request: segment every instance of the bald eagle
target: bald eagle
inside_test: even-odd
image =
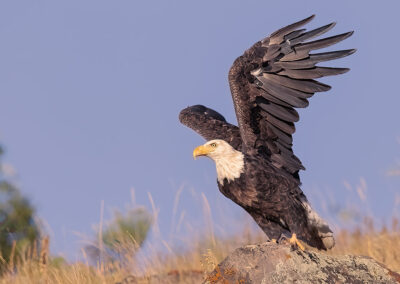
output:
[[[309,40],[323,34],[335,26],[335,22],[307,32],[301,27],[313,19],[314,15],[280,29],[255,44],[235,60],[229,71],[229,83],[234,105],[238,126],[228,123],[222,115],[211,109],[201,105],[196,105],[183,109],[179,116],[181,123],[193,129],[208,141],[195,149],[192,156],[207,156],[215,161],[217,173],[217,184],[223,194],[247,211],[270,239],[280,239],[285,236],[291,236],[299,244],[298,239],[315,248],[326,250],[334,246],[333,234],[327,223],[314,211],[300,187],[299,170],[304,170],[302,163],[294,154],[292,148],[292,135],[295,131],[295,124],[299,119],[299,115],[295,109],[308,107],[308,99],[316,92],[328,91],[331,87],[313,79],[326,76],[342,74],[350,70],[346,68],[318,67],[317,63],[341,58],[354,53],[355,49],[315,53],[310,51],[327,47],[348,38],[354,32],[350,32],[317,40]]]

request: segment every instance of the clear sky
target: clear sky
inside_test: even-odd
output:
[[[112,208],[124,208],[130,200],[130,189],[135,188],[137,202],[150,207],[147,193],[151,193],[160,212],[160,227],[163,234],[168,234],[171,224],[174,198],[179,187],[184,187],[182,204],[193,218],[192,225],[196,227],[196,216],[202,215],[188,191],[204,192],[211,201],[211,207],[233,216],[241,211],[222,197],[217,188],[213,163],[206,159],[192,160],[192,149],[204,141],[196,134],[178,123],[178,113],[185,106],[201,103],[218,110],[231,122],[236,122],[227,79],[227,73],[234,59],[255,42],[279,28],[315,13],[317,17],[307,27],[314,28],[337,20],[337,25],[328,35],[356,30],[351,38],[335,46],[342,49],[357,48],[357,54],[335,62],[334,66],[352,68],[348,74],[322,80],[334,87],[327,93],[321,93],[312,98],[309,108],[300,111],[301,117],[295,136],[295,152],[308,170],[301,174],[304,190],[312,200],[329,197],[341,203],[352,194],[344,185],[344,180],[355,188],[363,177],[367,185],[368,206],[377,217],[385,219],[393,213],[395,195],[400,193],[400,179],[385,174],[400,159],[399,92],[399,1],[285,1],[285,5],[278,1],[95,1],[19,1],[0,1],[0,141],[6,148],[6,161],[17,169],[19,183],[24,194],[32,198],[40,216],[47,221],[51,230],[53,252],[68,253],[78,252],[80,236],[75,233],[92,234],[91,226],[99,221],[101,200],[105,201],[105,217],[109,216]]]

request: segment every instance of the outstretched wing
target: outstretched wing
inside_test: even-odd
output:
[[[309,31],[299,28],[313,19],[314,15],[303,20],[278,30],[265,39],[256,43],[235,61],[229,72],[229,81],[243,144],[244,151],[257,151],[267,156],[275,167],[282,169],[297,178],[299,169],[304,169],[299,159],[292,152],[292,135],[295,131],[294,123],[299,120],[299,116],[295,108],[303,108],[308,106],[308,99],[316,92],[328,91],[331,87],[313,79],[326,76],[342,74],[350,69],[344,68],[317,67],[317,63],[347,56],[355,52],[354,49],[320,53],[309,53],[313,50],[324,48],[341,41],[351,36],[352,32],[342,34],[313,41],[308,41],[326,32],[333,27],[334,23]]]
[[[223,116],[217,112],[211,109],[201,105],[196,105],[194,106],[188,107],[182,110],[179,115],[179,119],[181,123],[191,128],[207,140],[220,139],[224,140],[237,150],[241,150],[241,145],[242,143],[239,129],[238,127],[227,122]]]

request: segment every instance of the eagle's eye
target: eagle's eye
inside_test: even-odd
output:
[[[210,146],[214,148],[218,145],[215,143],[211,143]]]

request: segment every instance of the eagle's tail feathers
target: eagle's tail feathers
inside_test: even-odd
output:
[[[328,224],[314,211],[306,199],[304,202],[303,200],[303,205],[305,208],[307,213],[308,223],[310,227],[311,230],[314,231],[318,234],[318,238],[321,240],[323,245],[325,249],[331,249],[334,247],[335,243],[332,230],[330,229]]]

